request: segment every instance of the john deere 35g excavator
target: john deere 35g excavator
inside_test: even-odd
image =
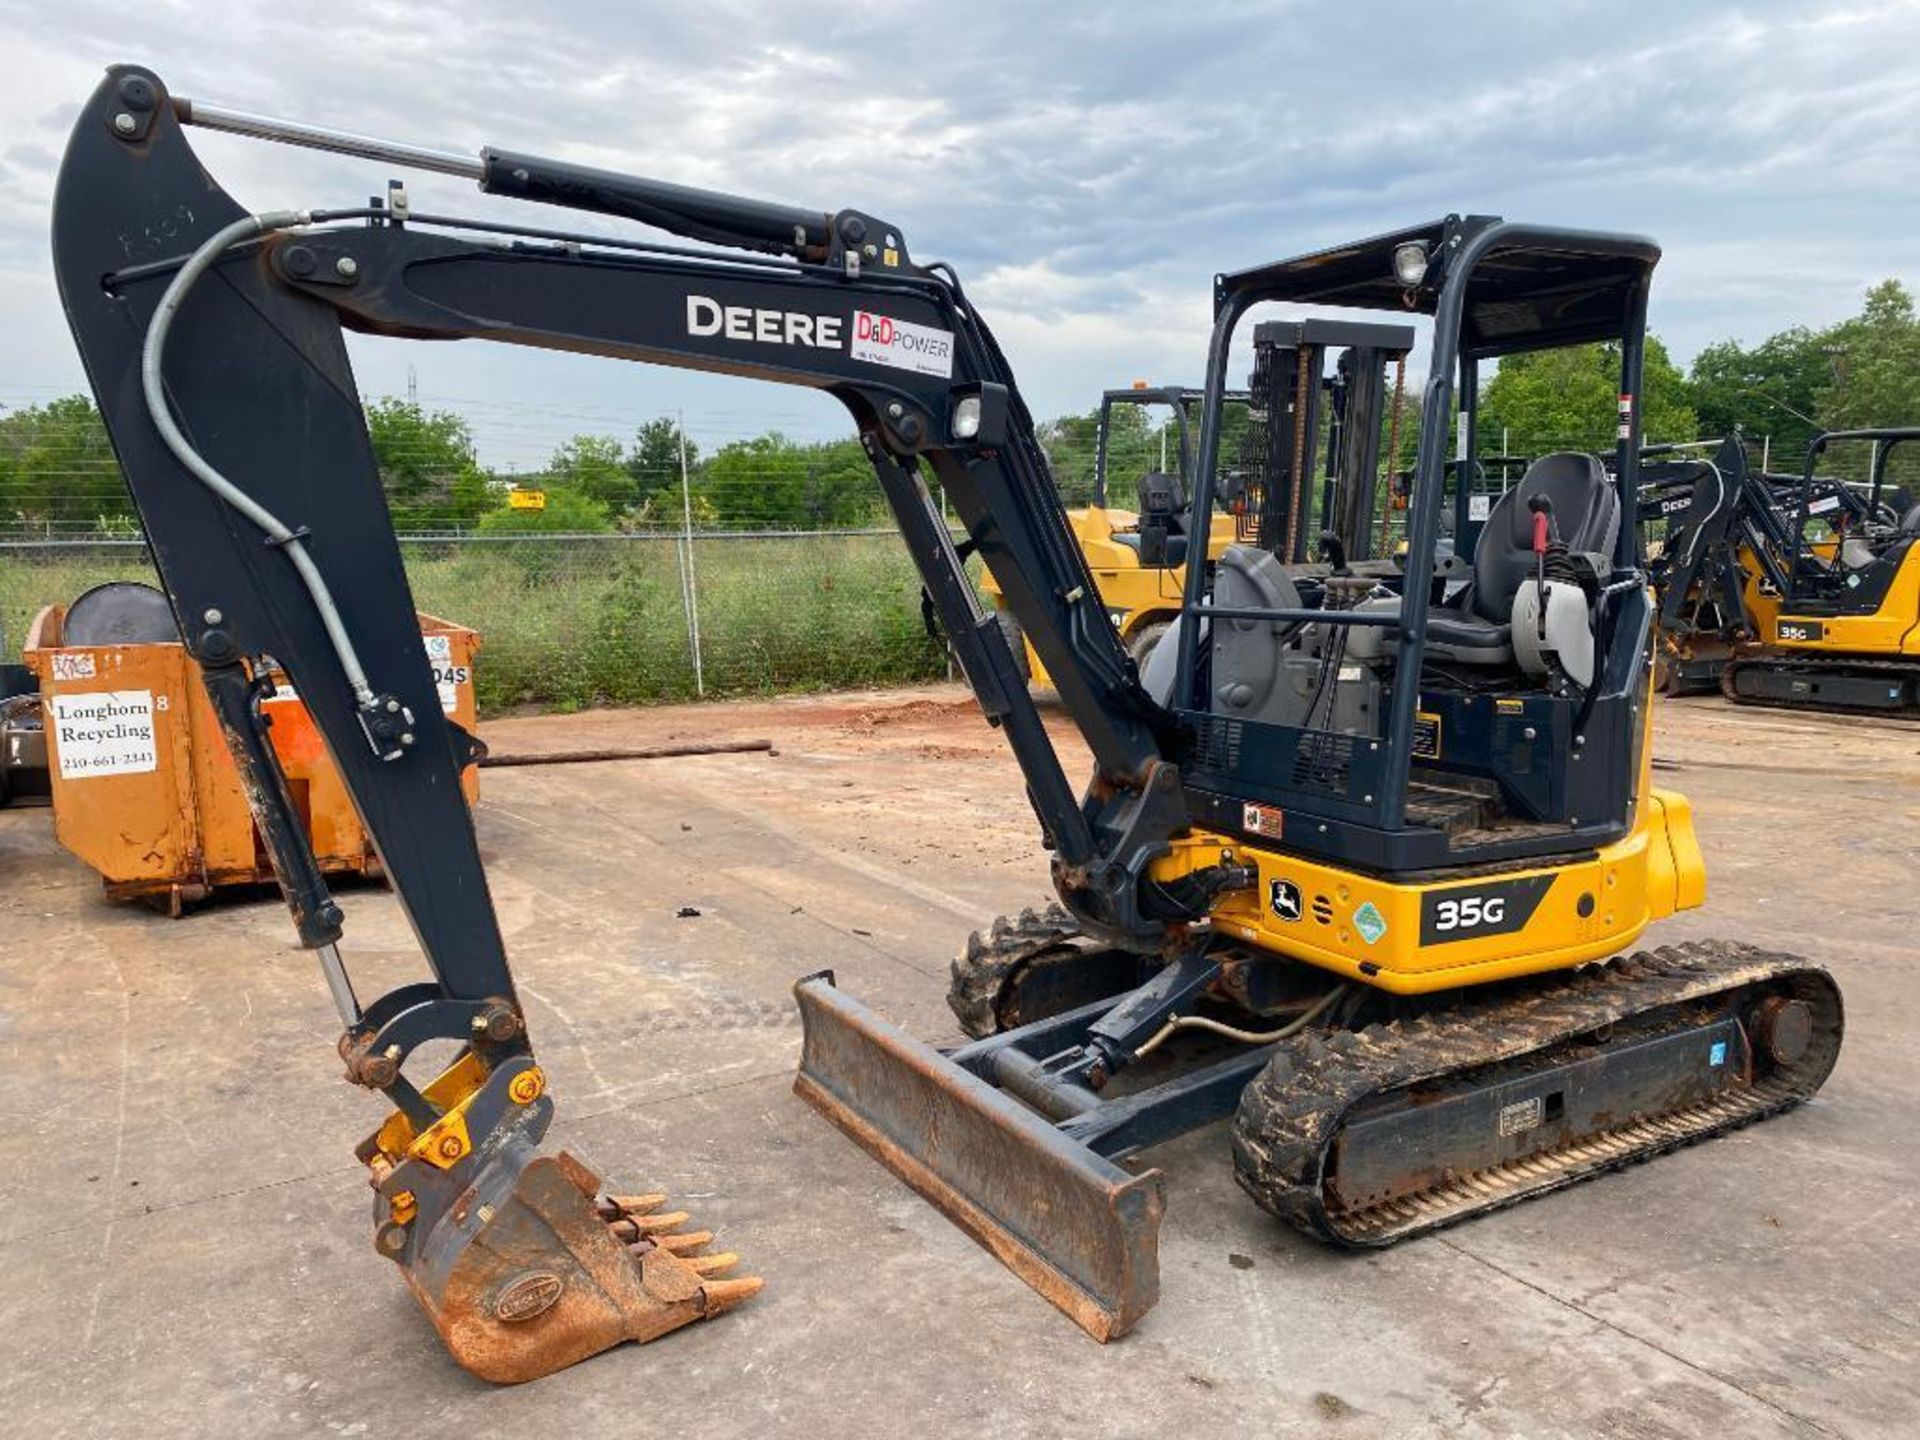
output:
[[[1840,997],[1819,967],[1733,945],[1692,945],[1584,970],[1702,891],[1685,804],[1648,783],[1648,599],[1618,495],[1632,493],[1643,314],[1655,247],[1642,239],[1457,218],[1220,281],[1193,510],[1209,515],[1228,345],[1247,308],[1270,298],[1431,312],[1435,330],[1423,434],[1445,435],[1456,372],[1528,344],[1623,341],[1620,485],[1591,456],[1550,456],[1492,516],[1465,584],[1433,573],[1442,445],[1424,446],[1404,587],[1332,574],[1304,592],[1271,553],[1243,548],[1187,570],[1181,633],[1144,680],[1116,637],[1068,527],[1008,365],[949,267],[915,258],[898,226],[870,213],[777,206],[493,149],[473,157],[367,140],[172,97],[149,70],[120,66],[80,111],[60,173],[52,229],[61,296],[186,643],[201,667],[305,946],[315,951],[341,1017],[347,1077],[394,1107],[358,1151],[374,1191],[374,1247],[400,1269],[459,1361],[489,1379],[520,1380],[720,1312],[753,1293],[659,1195],[608,1195],[580,1161],[536,1150],[551,1119],[457,779],[471,741],[441,717],[341,334],[490,339],[818,387],[846,404],[968,680],[1021,764],[1071,922],[1023,952],[1001,944],[957,976],[963,1012],[985,1039],[946,1057],[881,1022],[819,975],[797,985],[805,1035],[800,1091],[1099,1336],[1122,1332],[1153,1302],[1161,1178],[1120,1170],[1116,1158],[1235,1109],[1235,1166],[1259,1203],[1328,1238],[1373,1245],[1773,1112],[1819,1086],[1840,1044]],[[433,974],[363,1005],[339,950],[344,917],[308,852],[259,715],[268,656],[296,683],[354,796]],[[628,218],[735,253],[422,213],[398,184],[366,206],[249,213],[200,166],[183,135],[190,123],[474,179],[484,191]],[[930,471],[993,573],[1095,758],[1094,779],[1077,799],[997,625],[981,604],[923,479]],[[445,1073],[418,1085],[407,1062],[434,1039],[461,1047]]]

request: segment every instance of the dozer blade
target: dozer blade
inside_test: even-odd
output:
[[[829,973],[805,978],[794,987],[803,1023],[803,1054],[795,1091],[1095,1338],[1103,1342],[1126,1333],[1158,1299],[1157,1240],[1165,1205],[1163,1177],[1157,1169],[1136,1176],[1058,1132],[1053,1125],[836,989]]]
[[[515,1143],[501,1148],[480,1167],[469,1188],[400,1261],[408,1282],[458,1363],[479,1377],[502,1384],[533,1380],[628,1340],[642,1343],[733,1307],[762,1288],[758,1278],[721,1278],[738,1257],[701,1254],[711,1234],[676,1236],[690,1217],[667,1209],[665,1195],[605,1196],[595,1175],[568,1153],[528,1158],[532,1147]]]

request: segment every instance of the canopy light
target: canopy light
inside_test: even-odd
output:
[[[1395,247],[1392,258],[1395,275],[1402,285],[1410,289],[1419,287],[1427,274],[1429,251],[1425,241],[1410,241]]]

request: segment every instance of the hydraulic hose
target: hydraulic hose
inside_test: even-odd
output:
[[[1303,1029],[1321,1015],[1337,998],[1346,993],[1348,987],[1342,983],[1318,998],[1309,1008],[1275,1030],[1264,1032],[1253,1031],[1231,1026],[1206,1016],[1192,1015],[1174,1015],[1134,1053],[1135,1060],[1150,1054],[1180,1029],[1200,1029],[1243,1044],[1256,1045],[1272,1043],[1289,1037]]]
[[[227,225],[203,242],[179,269],[162,296],[145,337],[141,358],[141,378],[144,397],[155,428],[174,456],[202,484],[264,532],[273,546],[284,550],[307,589],[358,704],[372,705],[375,696],[323,576],[307,550],[303,533],[295,531],[222,474],[193,447],[174,420],[166,399],[163,376],[165,348],[174,320],[194,285],[226,252],[243,241],[272,232],[312,223],[311,211],[275,211],[246,216]]]

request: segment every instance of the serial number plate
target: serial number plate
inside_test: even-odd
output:
[[[1499,1112],[1498,1125],[1499,1134],[1504,1137],[1524,1133],[1540,1126],[1544,1119],[1544,1102],[1542,1097],[1536,1096],[1531,1098],[1503,1106]]]

